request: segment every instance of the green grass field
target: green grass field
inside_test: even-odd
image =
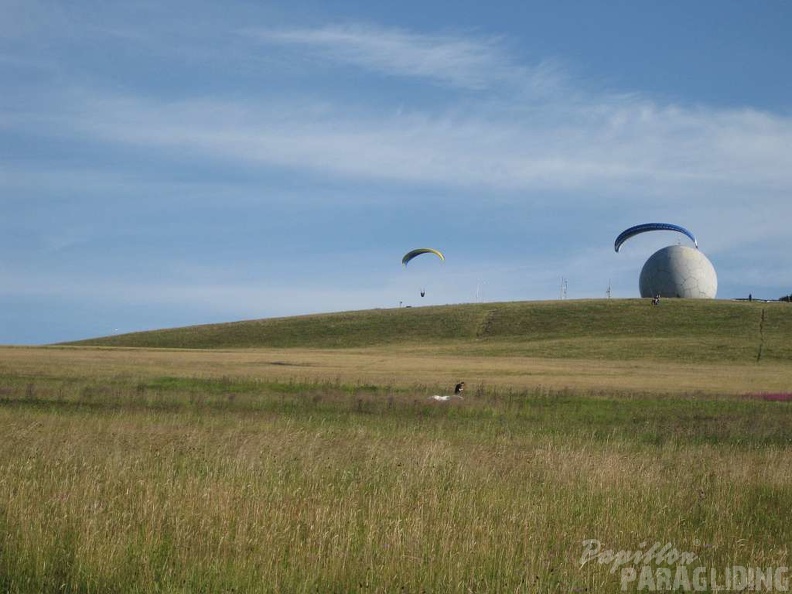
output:
[[[377,346],[408,345],[491,355],[515,354],[555,358],[646,359],[686,360],[693,362],[743,362],[761,359],[788,361],[792,356],[792,307],[786,303],[775,303],[680,300],[665,300],[660,307],[650,307],[647,300],[583,300],[559,302],[521,302],[390,309],[259,320],[171,329],[113,336],[72,343],[76,345],[207,349],[236,348],[287,348],[306,347],[328,349],[370,348]]]
[[[650,568],[654,589],[664,589],[664,571],[681,567],[667,558],[616,567],[607,554],[583,564],[584,540],[597,539],[605,551],[648,551],[655,542],[696,558],[688,567],[705,567],[723,580],[726,567],[788,568],[792,538],[792,352],[792,309],[786,304],[666,301],[658,308],[632,301],[485,304],[348,313],[164,330],[48,347],[0,349],[0,592],[619,592],[624,569]],[[461,378],[468,382],[464,400],[436,404],[427,397],[445,393]],[[712,578],[701,588],[679,586],[676,591],[715,591]],[[624,583],[625,591],[638,591],[638,580]]]

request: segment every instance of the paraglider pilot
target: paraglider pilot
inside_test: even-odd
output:
[[[462,393],[464,390],[465,382],[459,382],[461,383],[457,383],[454,390],[454,394],[458,395]]]

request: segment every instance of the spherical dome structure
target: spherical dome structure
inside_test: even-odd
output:
[[[717,292],[717,276],[713,266],[706,256],[697,249],[687,246],[676,245],[663,248],[653,254],[646,262],[641,271],[639,281],[640,295],[646,298],[658,295],[668,298],[689,298],[714,299]]]

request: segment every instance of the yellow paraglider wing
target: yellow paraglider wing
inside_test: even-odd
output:
[[[430,248],[418,248],[413,250],[412,250],[405,254],[402,259],[402,264],[405,266],[414,258],[420,255],[429,253],[435,255],[442,261],[446,260],[444,256],[440,251]]]

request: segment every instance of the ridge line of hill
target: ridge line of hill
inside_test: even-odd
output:
[[[304,348],[320,349],[426,347],[464,354],[617,359],[653,358],[700,361],[792,361],[792,307],[785,303],[755,303],[740,301],[666,299],[658,307],[643,299],[593,299],[587,300],[532,301],[464,304],[338,312],[200,325],[108,336],[59,344],[63,346],[85,346],[195,349]],[[763,322],[757,326],[757,307],[764,310]],[[761,344],[761,357],[756,356]]]

